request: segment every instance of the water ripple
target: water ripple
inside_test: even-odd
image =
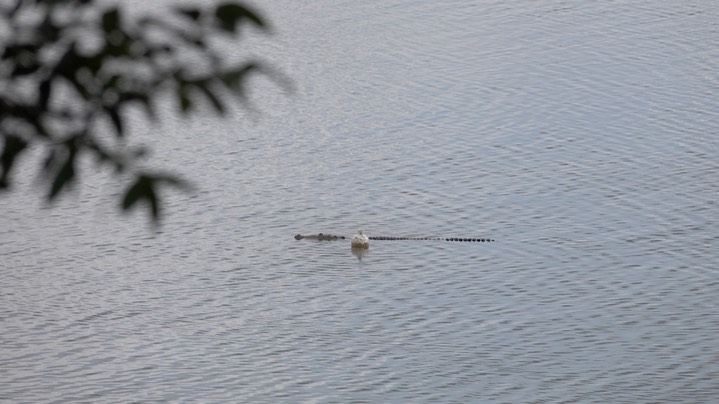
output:
[[[24,402],[211,401],[304,402],[711,402],[719,391],[717,244],[719,145],[717,141],[719,50],[716,46],[718,7],[709,1],[573,4],[562,2],[439,2],[396,0],[388,2],[280,2],[266,5],[278,27],[277,41],[256,51],[280,62],[298,79],[298,95],[290,100],[259,82],[256,98],[267,115],[253,126],[210,119],[172,124],[159,142],[168,165],[197,175],[200,191],[190,195],[168,195],[167,224],[153,234],[140,216],[117,217],[109,178],[87,179],[89,191],[50,210],[29,202],[25,194],[5,198],[0,226],[0,321],[0,400]],[[351,235],[361,226],[369,235],[489,237],[496,243],[373,240],[369,252],[352,254],[347,241],[294,241],[296,232]]]

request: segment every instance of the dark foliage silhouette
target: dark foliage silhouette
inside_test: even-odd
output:
[[[225,113],[228,101],[244,101],[246,78],[253,73],[265,74],[286,86],[286,81],[267,64],[255,59],[230,64],[213,43],[224,38],[237,38],[244,27],[252,27],[266,34],[270,29],[262,16],[243,4],[232,2],[209,6],[185,6],[173,8],[161,16],[136,16],[121,7],[85,0],[18,0],[13,3],[0,5],[0,161],[0,190],[10,190],[13,180],[13,168],[32,146],[41,149],[40,175],[47,180],[47,198],[52,201],[78,181],[78,163],[80,155],[92,155],[102,164],[112,166],[124,179],[127,174],[133,179],[125,187],[121,202],[122,210],[128,210],[141,201],[145,201],[155,222],[160,216],[159,186],[187,187],[186,182],[171,174],[152,172],[138,168],[137,161],[145,154],[140,150],[126,146],[123,138],[127,132],[126,117],[128,108],[142,108],[151,120],[155,118],[155,105],[162,100],[175,99],[180,115],[198,113],[197,103],[206,103],[218,114]]]

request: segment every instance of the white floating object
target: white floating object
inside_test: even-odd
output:
[[[351,241],[351,247],[353,248],[364,249],[368,249],[369,247],[369,238],[365,235],[364,235],[362,230],[358,230],[358,234],[354,235]]]

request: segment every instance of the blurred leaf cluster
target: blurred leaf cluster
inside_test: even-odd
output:
[[[120,6],[92,0],[17,0],[0,3],[0,190],[8,190],[12,184],[13,168],[31,145],[41,147],[44,158],[40,165],[41,176],[47,180],[47,198],[52,201],[78,181],[78,156],[92,155],[99,162],[133,178],[125,186],[121,207],[126,210],[145,200],[154,220],[160,217],[159,186],[186,187],[185,182],[172,175],[142,171],[134,164],[144,153],[126,146],[122,140],[127,131],[126,116],[128,108],[138,108],[145,111],[150,119],[156,119],[156,104],[162,100],[175,99],[180,114],[187,115],[197,112],[198,101],[206,103],[218,114],[225,114],[228,97],[235,96],[244,101],[246,77],[254,73],[278,76],[265,64],[254,59],[231,64],[214,43],[224,38],[236,38],[246,25],[268,34],[269,28],[262,16],[248,6],[234,2],[200,6],[178,6],[159,16],[145,15],[137,16]]]

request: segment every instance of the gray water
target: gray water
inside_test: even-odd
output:
[[[496,1],[273,2],[261,5],[276,31],[266,40],[250,34],[230,56],[261,55],[296,81],[292,96],[266,80],[255,80],[252,95],[257,113],[237,112],[224,121],[208,114],[185,122],[168,113],[161,127],[134,120],[132,143],[150,145],[156,165],[179,172],[196,184],[194,193],[167,192],[164,224],[154,232],[142,211],[124,217],[116,211],[121,188],[109,174],[91,175],[91,163],[80,173],[84,186],[49,209],[32,179],[33,165],[20,169],[30,176],[0,200],[0,402],[537,402],[711,402],[719,396],[719,139],[719,4],[712,0],[631,2]],[[351,253],[348,242],[295,241],[294,233],[354,234],[359,227],[370,235],[492,237],[496,243],[458,243],[434,241],[374,241],[366,254]]]

